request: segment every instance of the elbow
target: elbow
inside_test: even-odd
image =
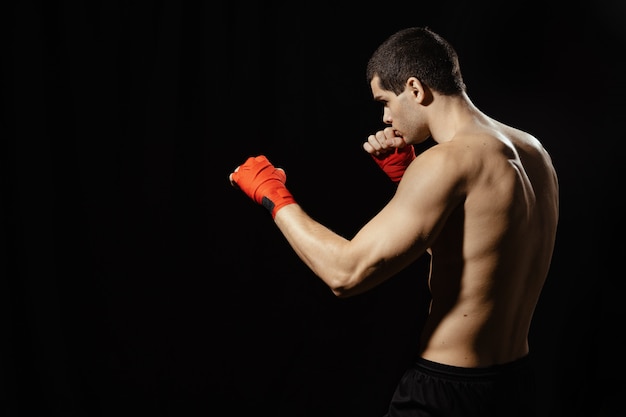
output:
[[[348,290],[344,287],[331,287],[331,290],[334,295],[338,298],[348,298],[353,294]]]
[[[335,280],[327,282],[330,289],[334,296],[338,298],[347,298],[352,294],[351,287],[348,282],[348,281],[335,279]]]
[[[361,265],[355,265],[340,272],[335,269],[328,271],[325,277],[320,276],[337,298],[348,298],[362,293],[367,291],[376,285],[377,280],[380,270],[377,268],[368,267]]]
[[[366,289],[363,284],[363,280],[362,277],[350,276],[343,279],[336,279],[328,283],[333,294],[338,298],[348,298],[359,294],[367,290]]]
[[[338,298],[345,298],[350,296],[352,292],[351,289],[355,284],[355,278],[352,271],[340,270],[342,268],[335,267],[331,268],[325,268],[322,270],[318,270],[314,271],[315,275],[322,280],[331,291],[334,296]]]
[[[337,287],[331,288],[332,293],[338,298],[342,298],[343,299],[352,297],[361,294],[368,290],[358,286],[350,288],[346,287]]]

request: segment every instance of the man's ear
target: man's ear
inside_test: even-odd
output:
[[[427,105],[432,99],[432,93],[429,88],[418,79],[414,77],[411,77],[407,80],[406,87],[417,101],[421,104]]]

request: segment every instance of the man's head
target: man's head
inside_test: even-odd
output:
[[[378,76],[381,88],[399,94],[403,92],[410,77],[415,77],[427,87],[444,95],[454,95],[463,93],[466,88],[462,77],[456,52],[450,44],[440,36],[427,28],[414,27],[401,30],[392,35],[378,47],[369,60],[366,71],[367,81],[369,85],[374,77]]]

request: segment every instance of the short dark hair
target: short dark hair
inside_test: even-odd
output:
[[[433,31],[426,27],[412,27],[398,31],[385,40],[374,52],[368,62],[366,72],[368,85],[376,75],[380,78],[380,88],[399,94],[404,90],[408,78],[415,77],[428,87],[444,95],[457,95],[465,91],[466,87],[461,73],[457,54],[451,44]]]

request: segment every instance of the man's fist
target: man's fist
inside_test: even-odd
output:
[[[369,136],[363,145],[363,149],[371,155],[374,160],[394,183],[399,183],[406,169],[415,158],[415,148],[411,145],[407,145],[403,137],[399,135],[393,128],[388,127],[383,130],[380,130],[374,134]]]
[[[406,145],[401,148],[396,148],[390,153],[383,155],[379,155],[371,154],[374,160],[394,183],[398,183],[402,177],[409,164],[415,159],[416,156],[413,145]]]
[[[238,167],[230,174],[229,178],[232,185],[238,187],[254,201],[268,209],[274,218],[278,210],[286,205],[295,203],[294,198],[285,186],[286,179],[286,175],[283,169],[274,167],[264,155],[253,157],[249,157],[246,162]]]
[[[394,183],[398,183],[402,177],[407,167],[416,157],[415,150],[413,145],[407,145],[403,137],[399,135],[393,128],[389,127],[377,132],[368,137],[368,141],[363,144],[363,148],[367,151]]]

